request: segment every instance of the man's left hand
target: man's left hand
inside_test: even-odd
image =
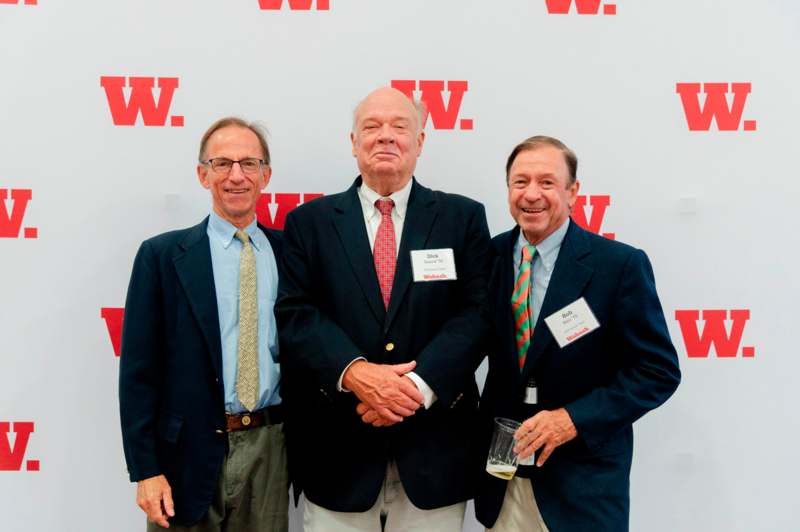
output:
[[[364,402],[360,402],[356,407],[356,411],[364,423],[369,424],[375,427],[386,427],[398,423],[398,421],[393,420],[380,416],[377,411]],[[404,375],[403,378],[407,380],[416,387],[416,384],[408,377]]]
[[[356,410],[357,414],[361,417],[363,422],[371,425],[375,427],[384,427],[394,425],[396,421],[384,418],[379,415],[376,410],[372,409],[367,404],[362,402],[357,405]]]
[[[550,411],[542,411],[525,421],[515,433],[516,445],[514,450],[518,455],[520,460],[524,460],[541,448],[543,448],[536,462],[537,466],[541,467],[557,447],[577,437],[577,431],[565,407]]]

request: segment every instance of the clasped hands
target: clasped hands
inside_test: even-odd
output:
[[[424,397],[412,380],[406,374],[414,369],[416,361],[393,365],[377,364],[360,360],[353,363],[344,374],[342,381],[343,387],[355,394],[359,401],[356,410],[363,422],[378,427],[390,426],[414,414],[424,403]]]

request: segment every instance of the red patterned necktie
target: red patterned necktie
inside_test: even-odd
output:
[[[396,263],[396,251],[395,230],[391,215],[394,205],[394,201],[390,199],[380,199],[375,202],[375,206],[381,214],[381,221],[376,234],[373,251],[373,259],[384,304],[388,310]]]
[[[531,288],[532,261],[536,251],[535,247],[526,243],[522,248],[522,259],[511,299],[511,304],[514,320],[515,338],[520,372],[523,368],[533,331],[530,324],[531,318],[531,310],[529,304],[529,299]]]

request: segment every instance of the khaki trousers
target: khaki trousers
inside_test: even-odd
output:
[[[500,514],[494,526],[486,531],[497,532],[548,532],[535,500],[530,479],[514,477],[509,481]]]
[[[288,473],[283,425],[275,424],[248,430],[228,433],[230,451],[225,458],[215,494],[206,517],[196,524],[188,527],[171,524],[169,530],[152,523],[147,524],[147,532],[160,532],[166,530],[173,532],[288,532]]]
[[[466,502],[431,510],[423,510],[414,506],[408,498],[399,477],[396,466],[393,461],[387,468],[387,472],[382,489],[375,504],[367,512],[337,512],[326,509],[306,499],[304,510],[304,532],[391,532],[462,532]],[[385,519],[385,529],[381,524],[382,515]]]

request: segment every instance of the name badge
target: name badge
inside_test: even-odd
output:
[[[536,405],[538,402],[536,382],[533,378],[528,380],[525,391],[524,403],[530,405]],[[535,453],[526,460],[518,459],[518,465],[523,466],[530,466],[535,465]]]
[[[527,384],[525,390],[525,394],[523,400],[524,403],[530,405],[536,405],[538,402],[538,395],[536,383],[533,379],[530,379]]]
[[[457,280],[453,249],[449,248],[446,249],[435,249],[415,250],[411,251],[411,258],[414,282],[423,282],[453,280]]]
[[[582,297],[552,314],[544,320],[556,341],[561,348],[579,339],[599,327],[600,325],[583,297]]]

